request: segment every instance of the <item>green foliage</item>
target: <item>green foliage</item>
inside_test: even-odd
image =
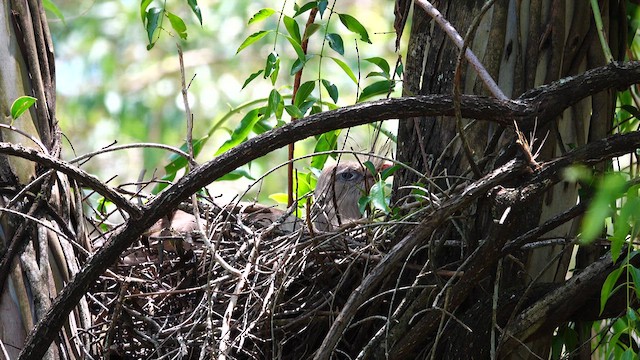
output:
[[[55,3],[54,3],[50,0],[43,0],[43,5],[45,9],[53,14],[59,19],[66,25],[64,17],[62,13]]]
[[[187,28],[183,19],[179,16],[167,10],[165,1],[159,6],[151,6],[154,0],[142,0],[140,6],[140,14],[142,22],[147,34],[148,40],[147,51],[154,47],[160,36],[160,31],[163,30],[163,21],[165,16],[169,19],[170,25],[175,32],[181,39],[186,40],[187,38]],[[191,10],[197,17],[201,26],[202,24],[202,14],[196,0],[188,0],[187,4]]]
[[[34,105],[37,100],[36,98],[29,96],[20,96],[12,103],[11,108],[11,114],[12,120],[15,120],[32,106]]]

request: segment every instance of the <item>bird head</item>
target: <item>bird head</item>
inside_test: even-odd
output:
[[[319,177],[314,194],[315,202],[312,214],[313,222],[317,230],[328,231],[345,223],[362,218],[358,204],[360,198],[367,194],[376,181],[373,174],[359,162],[343,161],[337,164],[326,167]],[[378,172],[390,167],[390,163],[382,161],[375,161],[374,166]]]

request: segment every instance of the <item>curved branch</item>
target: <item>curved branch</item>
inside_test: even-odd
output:
[[[142,208],[142,217],[131,217],[87,263],[70,284],[61,291],[52,306],[30,334],[20,355],[20,359],[40,359],[74,307],[93,281],[118,259],[119,255],[147,229],[195,192],[229,172],[272,151],[307,137],[338,129],[389,119],[405,119],[411,117],[453,115],[454,109],[451,96],[443,95],[426,96],[389,99],[355,105],[310,116],[275,129],[253,138],[198,167],[169,187]],[[524,132],[533,127],[535,121],[541,124],[551,121],[565,109],[584,98],[609,88],[619,88],[640,82],[640,62],[610,64],[527,92],[517,100],[499,100],[478,96],[462,96],[461,107],[463,117],[496,122],[510,127],[515,120]],[[380,275],[377,271],[405,254],[397,251],[388,255],[367,278],[369,283],[361,285],[360,290],[370,291]],[[341,317],[341,322],[336,321],[326,339],[332,339],[325,344],[325,348],[332,350],[336,340],[332,337],[347,325],[348,319]],[[419,226],[415,231],[426,231],[434,224]],[[353,296],[361,300],[362,292],[354,292]],[[471,193],[467,192],[460,195],[461,199],[466,199]],[[350,304],[357,307],[358,300]]]
[[[54,169],[66,175],[84,185],[93,189],[98,193],[111,201],[134,218],[142,216],[142,212],[141,208],[132,203],[109,187],[104,184],[96,177],[64,161],[59,160],[43,153],[35,149],[22,146],[23,145],[0,142],[0,153],[10,155],[16,156],[33,161],[46,167]]]

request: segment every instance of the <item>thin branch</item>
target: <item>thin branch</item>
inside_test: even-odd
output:
[[[106,185],[94,176],[66,162],[54,158],[34,149],[21,146],[23,145],[0,142],[0,153],[17,156],[23,158],[36,162],[46,167],[52,168],[66,175],[84,185],[93,189],[101,195],[110,200],[116,205],[125,211],[132,217],[136,218],[142,216],[142,209],[129,201],[121,195]]]

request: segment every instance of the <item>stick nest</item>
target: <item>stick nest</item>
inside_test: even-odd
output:
[[[237,208],[232,211],[220,210],[203,221],[206,237],[199,230],[184,232],[174,229],[170,219],[164,219],[123,256],[120,262],[103,275],[90,292],[90,305],[96,319],[92,332],[93,338],[91,353],[112,358],[208,358],[223,356],[229,359],[306,358],[319,346],[334,317],[372,263],[380,254],[371,241],[372,231],[354,227],[330,234],[310,234],[305,225],[292,232],[282,231],[278,221],[267,226],[246,216]],[[190,213],[178,210],[173,216],[194,220]]]

